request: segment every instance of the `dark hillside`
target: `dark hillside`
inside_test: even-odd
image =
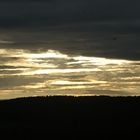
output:
[[[111,134],[116,133],[116,134],[120,133],[124,133],[128,134],[134,132],[140,131],[140,97],[108,97],[104,96],[100,97],[61,97],[39,97],[23,98],[1,101],[0,102],[0,133],[3,134],[14,133],[18,134],[35,133],[41,134],[42,133],[47,133],[56,132],[63,133],[61,132],[70,133],[83,133],[81,132],[87,133],[92,132],[93,134],[102,133],[109,133]]]

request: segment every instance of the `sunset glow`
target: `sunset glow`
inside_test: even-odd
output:
[[[139,95],[140,88],[140,79],[139,75],[140,63],[139,61],[134,61],[118,59],[112,59],[96,57],[76,56],[67,55],[55,50],[49,50],[44,53],[35,53],[29,52],[22,50],[17,49],[14,50],[0,49],[1,56],[6,59],[10,56],[11,60],[9,61],[0,61],[2,66],[0,72],[0,79],[7,83],[5,86],[1,82],[0,92],[1,90],[0,98],[10,98],[18,96],[25,96],[46,95],[57,95],[59,90],[59,95],[73,95],[77,96],[90,95],[105,95],[116,96]]]

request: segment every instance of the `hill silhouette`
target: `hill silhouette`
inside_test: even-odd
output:
[[[140,128],[140,97],[109,97],[105,96],[85,97],[71,97],[56,96],[52,97],[35,97],[23,98],[7,100],[0,100],[0,130],[1,134],[22,134],[22,135],[26,134],[30,135],[34,133],[42,134],[43,133],[47,134],[53,132],[66,133],[70,134],[73,133],[88,133],[92,132],[93,134],[104,133],[115,134],[124,133],[128,134],[133,132],[137,132]]]

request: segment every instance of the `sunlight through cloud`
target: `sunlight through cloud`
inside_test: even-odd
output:
[[[18,96],[39,95],[57,95],[59,90],[60,91],[59,95],[69,95],[82,96],[87,94],[90,95],[107,95],[114,96],[140,95],[139,89],[140,85],[140,61],[134,61],[118,59],[112,59],[96,57],[78,56],[73,56],[66,54],[60,52],[55,50],[49,50],[44,53],[38,53],[40,52],[35,53],[20,49],[0,49],[0,69],[0,80],[5,82],[0,84],[0,89],[1,93],[0,98],[4,97],[9,98]],[[79,94],[76,93],[79,92]]]

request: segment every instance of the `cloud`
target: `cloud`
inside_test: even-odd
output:
[[[24,1],[20,0],[15,0],[11,2],[10,0],[2,0],[0,3],[0,31],[1,29],[0,38],[0,48],[8,48],[23,49],[40,52],[45,51],[49,49],[54,49],[67,54],[75,55],[98,56],[100,57],[117,58],[140,60],[140,7],[139,9],[140,1],[138,0],[96,0],[54,0],[39,0],[41,1],[33,0]]]
[[[33,77],[19,76],[8,76],[6,77],[0,77],[0,79],[2,82],[0,84],[0,89],[13,89],[17,87],[29,85],[31,85],[35,83],[41,82],[44,80],[36,76],[35,78],[35,76]]]
[[[38,32],[39,31],[28,32],[20,31],[16,33],[14,31],[7,33],[8,38],[10,38],[9,42],[10,41],[15,42],[11,44],[1,44],[0,48],[7,49],[22,49],[25,51],[29,51],[33,53],[35,52],[39,53],[46,52],[50,49],[53,50],[57,50],[64,54],[73,55],[95,56],[100,57],[114,58],[118,58],[136,60],[140,60],[140,33],[136,32],[124,32],[118,33],[121,31],[114,31],[110,32],[106,31],[88,31],[86,30],[84,31],[81,26],[81,31],[58,30],[54,32],[55,31],[48,31],[47,33],[47,30]],[[8,53],[6,58],[1,56],[1,60],[0,61],[6,61],[11,60],[15,61],[17,59],[16,57],[8,58],[9,54]],[[10,53],[17,53],[12,50],[11,51]]]
[[[114,59],[110,59],[91,57],[78,56],[61,54],[60,52],[51,50],[42,54],[38,52],[28,51],[23,50],[25,49],[3,49],[0,53],[9,59],[2,62],[4,63],[0,62],[0,81],[2,81],[0,84],[1,98],[5,96],[13,97],[25,96],[34,95],[42,95],[63,94],[67,95],[69,94],[74,95],[75,93],[81,95],[79,94],[106,95],[114,95],[112,96],[120,95],[124,96],[125,95],[135,95],[139,94],[139,87],[140,83],[139,70],[140,62],[134,61],[130,61]],[[11,58],[16,55],[17,59],[13,61]],[[75,51],[74,47],[72,51]],[[82,41],[87,41],[85,40],[79,40]],[[55,67],[51,67],[54,65]]]
[[[44,1],[46,0],[36,1],[31,0],[27,1],[17,1],[17,0],[10,2],[10,0],[6,0],[8,1],[1,1],[0,4],[0,26],[3,27],[15,27],[15,28],[19,27],[36,26],[40,26],[44,25],[49,26],[63,24],[77,22],[92,21],[97,22],[95,21],[121,20],[121,21],[128,20],[136,20],[140,18],[140,11],[139,6],[140,2],[137,0],[123,0],[123,2],[120,0],[97,0],[91,1],[93,0],[69,0],[65,1],[63,0],[55,1],[57,0],[52,0]]]

